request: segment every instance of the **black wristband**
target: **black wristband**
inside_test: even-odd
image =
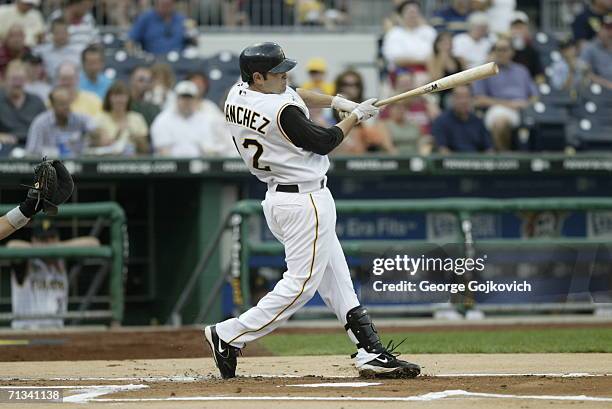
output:
[[[40,207],[38,210],[36,207],[38,200],[30,197],[27,197],[19,206],[19,208],[22,213],[25,217],[30,218],[35,215],[39,210],[40,212]]]

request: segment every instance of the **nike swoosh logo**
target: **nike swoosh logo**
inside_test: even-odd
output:
[[[222,353],[226,351],[222,348],[221,340],[219,338],[218,347],[219,353]]]
[[[379,358],[375,358],[379,361],[386,364],[386,363],[390,362],[388,360],[388,358],[384,357],[386,358],[377,357]]]

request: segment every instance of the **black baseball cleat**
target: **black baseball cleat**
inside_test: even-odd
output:
[[[219,338],[214,325],[205,327],[204,334],[206,340],[210,347],[214,359],[223,379],[234,378],[237,365],[237,354],[240,349],[232,346]]]
[[[368,378],[415,378],[420,374],[421,370],[420,366],[397,358],[399,354],[393,352],[403,341],[394,347],[390,342],[381,354],[376,358],[362,365],[357,368],[361,377]]]

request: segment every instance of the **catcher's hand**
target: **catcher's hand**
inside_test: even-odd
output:
[[[55,216],[58,212],[58,206],[65,202],[71,196],[74,187],[74,183],[70,174],[60,160],[44,160],[35,168],[34,186],[30,186],[26,200],[34,205],[35,212],[42,210],[46,215]]]

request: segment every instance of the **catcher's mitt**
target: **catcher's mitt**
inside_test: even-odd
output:
[[[36,200],[36,209],[42,209],[48,215],[55,216],[58,212],[58,206],[65,202],[71,196],[74,187],[74,183],[70,174],[60,160],[44,160],[35,168],[35,173],[34,186],[29,186],[28,198]]]

